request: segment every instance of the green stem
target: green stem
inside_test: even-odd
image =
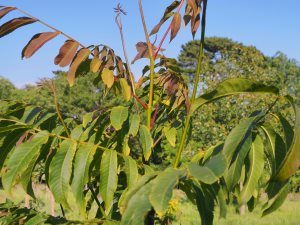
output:
[[[53,96],[54,100],[55,110],[63,126],[68,137],[70,137],[70,133],[68,129],[60,112],[59,107],[57,95],[54,82],[52,80],[50,85],[53,93]]]
[[[144,31],[147,45],[149,54],[150,62],[150,75],[149,94],[149,100],[147,112],[147,126],[150,131],[151,127],[151,117],[153,105],[153,96],[154,90],[153,92],[154,86],[154,78],[155,60],[153,54],[153,50],[152,45],[150,41],[150,37],[148,32],[145,20],[145,16],[144,16],[142,4],[141,0],[138,0],[139,8],[140,13],[142,21]]]
[[[203,9],[201,33],[201,38],[199,50],[199,54],[197,67],[195,77],[193,90],[191,98],[191,105],[193,104],[196,98],[196,96],[199,84],[201,71],[202,71],[202,65],[204,53],[203,49],[205,38],[206,15],[207,4],[207,0],[203,0]],[[177,168],[179,164],[182,153],[184,148],[187,135],[192,115],[188,110],[185,122],[184,128],[179,147],[177,151],[174,163],[174,168]]]

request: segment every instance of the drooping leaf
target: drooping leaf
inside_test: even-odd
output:
[[[250,164],[250,169],[247,176],[246,182],[244,185],[240,194],[240,203],[245,204],[250,200],[258,186],[258,182],[263,172],[264,164],[264,146],[262,138],[258,135],[257,135],[253,143],[252,144],[251,149],[249,154]]]
[[[225,180],[228,190],[232,190],[233,188],[238,182],[240,180],[242,168],[245,160],[251,147],[252,141],[252,137],[251,132],[241,144],[241,146],[239,146],[239,151],[238,149],[237,155],[234,160],[232,164],[227,171],[224,176]]]
[[[134,114],[130,116],[130,126],[128,134],[134,136],[136,136],[139,130],[140,124],[140,116],[138,114]]]
[[[99,58],[94,56],[94,57],[91,62],[90,67],[90,71],[94,73],[98,72],[99,69],[102,63],[102,62]]]
[[[22,52],[22,58],[29,58],[45,44],[49,41],[56,37],[61,33],[59,32],[43,32],[45,33],[40,33],[33,36],[26,46],[24,48]]]
[[[106,150],[103,154],[102,156],[100,168],[100,185],[99,189],[104,202],[105,202],[105,208],[108,213],[109,211],[112,206],[116,189],[117,189],[118,179],[117,168],[118,170],[117,152],[114,150]]]
[[[232,159],[232,157],[235,153],[239,152],[241,148],[247,140],[248,138],[251,134],[251,132],[259,118],[261,118],[262,114],[259,114],[259,115],[244,119],[233,129],[232,130],[226,139],[224,144],[223,151],[222,151],[226,157],[229,163],[231,163]]]
[[[72,86],[73,86],[75,82],[75,76],[76,72],[79,67],[89,56],[91,52],[90,50],[86,48],[83,48],[79,50],[74,59],[70,67],[67,77],[68,81],[71,87]]]
[[[124,158],[125,162],[125,172],[127,180],[127,188],[129,189],[133,188],[136,184],[138,180],[139,175],[137,165],[135,161],[130,157],[128,156]]]
[[[148,161],[150,157],[152,152],[153,140],[151,134],[149,130],[145,125],[141,125],[140,127],[139,134],[140,138],[140,142],[142,146],[144,157],[146,161]]]
[[[278,88],[277,88],[273,86],[268,86],[261,83],[242,78],[232,78],[234,79],[230,79],[226,80],[218,85],[216,89],[197,98],[194,103],[191,107],[191,113],[192,113],[197,109],[203,105],[214,101],[218,99],[233,95],[235,95],[245,93],[267,93],[276,94],[276,96],[279,92]]]
[[[120,84],[122,91],[123,96],[125,101],[129,101],[131,98],[131,88],[128,83],[126,79],[124,78],[122,78],[118,81],[120,81]]]
[[[268,142],[268,147],[266,152],[267,156],[269,159],[269,163],[271,167],[273,177],[278,171],[280,165],[284,159],[286,155],[286,147],[284,142],[282,138],[281,137],[270,124],[264,124],[261,128],[265,134],[267,142]]]
[[[10,194],[12,189],[20,180],[19,180],[29,167],[34,167],[35,161],[38,157],[40,152],[43,145],[47,142],[49,135],[47,131],[43,131],[33,136],[31,141],[23,143],[16,147],[11,156],[7,160],[7,164],[6,162],[7,167],[6,171],[2,177],[2,183],[5,190]]]
[[[89,179],[90,166],[94,155],[96,151],[97,147],[92,144],[88,143],[86,144],[82,144],[78,146],[78,149],[76,153],[75,158],[73,173],[77,175],[73,177],[73,179],[71,185],[73,193],[77,203],[80,208],[80,213],[81,211],[82,216],[84,216],[86,212],[85,211],[86,203],[84,197],[84,186],[88,183]]]
[[[300,165],[300,147],[299,149],[300,143],[300,108],[296,105],[294,105],[295,113],[295,121],[294,136],[293,141],[289,147],[287,154],[287,155],[284,160],[279,169],[279,171],[276,177],[276,180],[283,181],[287,180],[289,178],[299,169]]]
[[[0,19],[1,19],[10,12],[16,9],[15,7],[6,7],[0,10]]]
[[[54,61],[55,65],[59,65],[60,67],[64,67],[70,65],[76,54],[77,50],[79,46],[79,43],[75,41],[71,40],[67,40],[62,46],[59,51],[59,53],[56,57]]]
[[[139,189],[133,194],[129,200],[125,211],[122,217],[121,224],[122,225],[140,225],[145,224],[145,218],[147,214],[151,209],[152,207],[148,196],[151,190],[152,185],[151,180],[150,182],[146,184]]]
[[[128,108],[123,106],[118,106],[113,108],[112,109],[110,115],[110,120],[112,125],[116,130],[120,130],[122,127],[125,121],[127,120],[128,116]]]
[[[9,21],[3,24],[0,28],[0,38],[9,34],[19,28],[23,26],[31,24],[37,21],[37,20],[32,18],[26,17],[19,17],[21,18],[16,18]]]
[[[175,186],[178,182],[181,177],[185,175],[185,171],[171,168],[169,168],[159,174],[158,175],[152,182],[152,186],[151,191],[149,197],[150,201],[156,212],[160,217],[164,214],[168,207],[168,206],[173,194],[173,190]]]
[[[207,187],[199,186],[201,185],[194,184],[193,189],[194,189],[196,193],[195,198],[196,196],[196,202],[198,211],[201,218],[201,225],[213,225],[214,211],[214,200],[215,196],[212,195],[207,189]]]
[[[216,182],[224,173],[227,167],[227,162],[226,157],[222,154],[218,154],[210,159],[209,161],[202,166],[199,165],[195,163],[191,163],[188,165],[188,169],[191,176],[197,179],[201,182],[208,184],[212,184]]]
[[[284,202],[287,196],[290,191],[290,185],[288,184],[286,184],[274,198],[271,204],[266,206],[263,210],[263,212],[262,216],[265,216],[273,212],[279,208]]]
[[[110,88],[113,86],[114,82],[114,75],[112,70],[105,68],[104,68],[101,74],[101,76],[102,80],[107,87]]]
[[[171,31],[170,42],[176,37],[180,29],[181,25],[181,17],[180,13],[176,12],[173,17],[173,19],[171,25]]]
[[[152,30],[150,34],[150,35],[154,35],[155,34],[159,31],[161,27],[174,13],[172,11],[177,8],[180,4],[180,1],[173,1],[172,4],[167,7],[165,11],[163,16],[160,21]]]
[[[71,140],[64,140],[61,144],[56,153],[52,159],[49,168],[49,182],[48,180],[49,187],[55,198],[55,200],[67,208],[71,208],[70,207],[67,201],[67,193],[69,189],[70,180],[71,180],[73,161],[76,151],[77,143]]]

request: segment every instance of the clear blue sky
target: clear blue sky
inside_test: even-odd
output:
[[[300,0],[281,1],[277,0],[217,0],[208,0],[207,36],[228,37],[248,45],[253,45],[268,55],[273,55],[278,51],[282,51],[290,57],[300,61]],[[131,59],[135,56],[135,43],[144,40],[137,4],[135,0],[58,0],[45,1],[29,0],[0,0],[0,5],[11,5],[16,6],[30,13],[69,34],[86,45],[104,43],[115,49],[118,54],[122,56],[119,34],[114,19],[113,8],[119,1],[128,12],[128,16],[123,21],[126,34],[128,52]],[[17,31],[10,35],[0,39],[0,75],[6,77],[19,87],[27,83],[35,83],[39,78],[52,76],[50,71],[60,69],[53,64],[53,59],[56,55],[60,46],[63,42],[64,38],[59,38],[48,44],[32,58],[28,60],[20,60],[21,50],[35,33],[47,31],[50,29],[37,24],[33,24]],[[162,15],[164,8],[173,0],[143,0],[149,30],[157,23]],[[180,50],[181,45],[192,39],[189,28],[185,28],[169,46],[166,41],[165,48],[167,48],[166,55],[170,57],[177,57]],[[2,19],[1,24],[9,19],[21,15],[15,12]],[[137,63],[133,69],[137,77],[143,62]]]

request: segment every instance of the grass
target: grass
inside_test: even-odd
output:
[[[259,208],[255,210],[252,213],[248,212],[242,216],[236,213],[234,207],[230,207],[228,210],[227,219],[218,219],[218,212],[216,212],[216,218],[214,224],[217,225],[300,225],[300,203],[299,196],[295,197],[290,196],[281,207],[275,212],[262,218]],[[177,220],[173,225],[197,225],[201,224],[199,216],[197,210],[195,206],[187,202],[183,202],[180,206],[181,213],[178,213]]]
[[[234,206],[228,209],[227,219],[218,219],[218,210],[216,213],[216,217],[214,225],[300,225],[300,194],[297,195],[290,195],[282,206],[275,212],[265,217],[261,218],[261,213],[259,207],[251,213],[247,212],[245,215],[241,216],[235,212]],[[196,207],[190,203],[186,201],[181,201],[178,207],[177,217],[177,221],[172,224],[177,225],[199,225],[201,224],[199,216]],[[38,190],[37,196],[39,199],[35,204],[39,209],[46,213],[50,213],[49,199],[48,200],[46,191],[44,187],[39,187],[39,192]],[[18,203],[23,201],[24,196],[24,192],[20,189],[15,191],[15,197]],[[5,201],[6,194],[0,189],[0,203]],[[60,212],[58,205],[56,205],[56,213]]]

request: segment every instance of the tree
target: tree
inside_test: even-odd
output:
[[[53,95],[55,112],[30,105],[19,103],[11,105],[6,113],[0,119],[0,132],[1,144],[0,159],[1,179],[4,189],[8,194],[13,195],[15,186],[19,184],[30,195],[34,198],[32,186],[32,174],[38,165],[44,165],[44,182],[48,185],[56,200],[61,206],[63,218],[52,217],[30,209],[21,210],[8,204],[1,205],[1,210],[5,212],[1,219],[7,224],[22,223],[33,223],[37,220],[41,223],[84,223],[134,225],[164,223],[164,216],[167,211],[175,188],[183,191],[191,202],[197,206],[203,225],[213,225],[215,205],[219,205],[223,217],[226,213],[225,209],[229,194],[235,191],[240,204],[249,203],[250,208],[259,198],[257,192],[261,190],[266,191],[268,197],[263,209],[264,216],[278,208],[286,196],[289,180],[299,167],[299,120],[300,110],[291,96],[281,96],[278,88],[244,78],[227,79],[205,94],[197,95],[203,64],[203,49],[205,34],[207,0],[175,1],[168,7],[162,18],[149,35],[147,28],[141,0],[137,0],[141,17],[146,41],[137,43],[137,55],[134,61],[144,58],[149,58],[149,65],[143,69],[144,76],[135,84],[126,52],[121,17],[125,12],[119,5],[115,8],[116,14],[116,22],[119,28],[124,51],[125,63],[106,45],[93,45],[86,47],[67,35],[50,26],[53,31],[34,35],[22,51],[23,57],[30,57],[44,44],[59,35],[69,38],[62,46],[54,62],[63,67],[70,65],[67,77],[70,86],[74,86],[80,76],[90,71],[96,73],[95,83],[102,83],[109,90],[124,98],[122,104],[88,113],[80,120],[70,113],[64,114],[60,111],[54,81],[44,81],[42,85],[50,89]],[[268,106],[244,118],[228,135],[224,142],[196,155],[188,161],[183,161],[182,157],[186,144],[190,139],[190,129],[193,125],[192,118],[197,110],[219,99],[242,94],[269,94],[290,104],[295,120],[295,128],[282,116],[269,113],[277,102],[269,102]],[[195,73],[191,98],[188,89],[176,60],[164,57],[160,53],[161,47],[169,33],[172,42],[180,30],[183,17],[186,25],[191,24],[191,32],[194,37],[201,26],[201,39],[197,69]],[[155,170],[150,166],[155,164],[157,154],[155,147],[165,140],[176,150],[172,164]],[[7,35],[19,27],[41,21],[24,12],[28,17],[16,18],[0,26],[0,37]],[[168,19],[172,20],[158,47],[152,44],[151,38]],[[266,163],[270,175],[263,182],[259,181]],[[271,124],[275,124],[285,130],[285,136],[281,137]],[[1,7],[0,18],[16,8]]]
[[[55,77],[51,79],[54,83],[57,95],[57,98],[61,112],[72,117],[81,118],[85,114],[96,110],[102,108],[108,107],[111,105],[117,104],[122,102],[122,99],[114,97],[112,94],[105,90],[105,86],[101,84],[93,85],[96,74],[90,73],[84,76],[78,77],[78,82],[71,88],[65,78],[67,73],[58,71],[54,73]],[[53,103],[53,95],[51,90],[47,86],[43,86],[43,79],[40,84],[36,85],[30,85],[19,91],[19,98],[28,103],[47,109],[54,111],[55,107]]]
[[[246,46],[227,38],[214,37],[206,38],[204,46],[204,70],[201,76],[202,83],[200,92],[213,89],[221,82],[229,78],[235,78],[240,77],[245,78],[249,78],[253,80],[275,86],[280,89],[282,95],[290,95],[296,97],[299,84],[300,74],[300,68],[295,60],[290,59],[282,53],[278,52],[275,56],[271,57],[266,56],[260,51],[252,46]],[[229,132],[238,122],[241,118],[249,116],[253,111],[266,107],[267,99],[274,101],[277,99],[270,96],[259,98],[248,96],[240,96],[242,97],[221,100],[205,108],[200,112],[196,112],[194,118],[193,139],[196,144],[191,146],[201,148],[204,146],[216,144],[220,139],[224,139]],[[191,83],[196,70],[197,60],[197,51],[201,42],[196,40],[183,45],[178,60],[183,71],[188,76]],[[280,107],[276,107],[275,111],[285,113],[284,107],[285,103]]]

